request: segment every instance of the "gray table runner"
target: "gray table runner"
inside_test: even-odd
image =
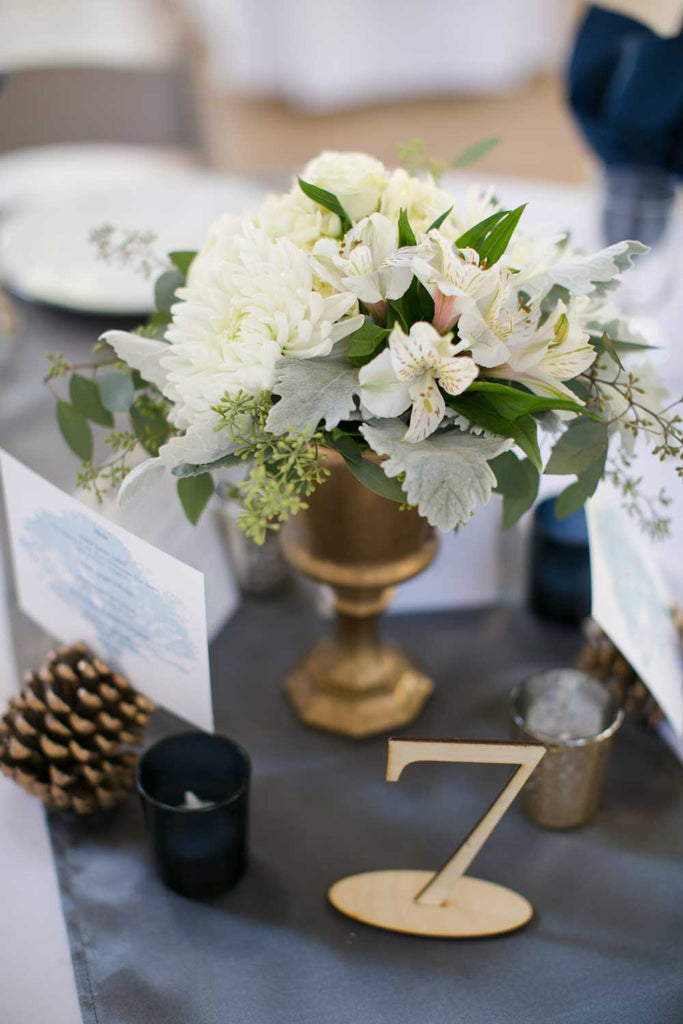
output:
[[[321,628],[310,611],[295,595],[273,604],[246,603],[211,651],[218,730],[243,742],[253,757],[251,867],[237,889],[214,903],[194,903],[165,889],[153,874],[136,798],[97,823],[53,817],[51,830],[85,1024],[459,1024],[629,1024],[683,1022],[683,770],[657,738],[629,724],[620,735],[610,775],[607,806],[593,825],[573,833],[548,833],[527,822],[513,807],[474,863],[472,873],[516,888],[532,900],[538,915],[522,933],[485,941],[450,941],[413,938],[370,929],[340,916],[325,901],[327,886],[346,874],[379,868],[438,868],[500,789],[508,771],[494,766],[416,765],[395,786],[384,782],[386,740],[357,743],[305,729],[293,716],[279,686],[282,676]],[[521,675],[574,659],[577,635],[504,610],[396,618],[386,626],[435,678],[438,691],[409,735],[429,737],[506,738],[508,690]],[[154,736],[183,728],[179,721],[158,713]]]

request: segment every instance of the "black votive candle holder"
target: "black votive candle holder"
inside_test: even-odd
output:
[[[172,889],[191,898],[214,898],[233,888],[244,872],[247,861],[248,799],[251,768],[249,756],[240,745],[222,736],[199,732],[187,732],[162,739],[145,752],[138,765],[138,787],[156,863],[161,879]],[[200,806],[188,806],[185,799],[188,792],[199,798]]]
[[[535,509],[531,545],[530,604],[536,613],[546,618],[569,623],[578,623],[591,613],[591,593],[590,562],[586,517],[583,508],[562,519],[555,517],[555,497],[540,502]]]

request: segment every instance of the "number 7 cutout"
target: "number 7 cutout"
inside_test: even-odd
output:
[[[337,910],[368,925],[414,935],[461,938],[491,936],[515,930],[526,924],[533,915],[533,907],[523,896],[503,886],[466,875],[466,871],[545,754],[543,745],[519,742],[389,739],[387,781],[397,782],[407,766],[421,762],[512,764],[520,767],[440,872],[417,870],[389,870],[370,872],[344,878],[333,885],[328,894],[330,901]]]

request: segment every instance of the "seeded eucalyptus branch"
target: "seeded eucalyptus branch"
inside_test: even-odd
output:
[[[246,478],[235,486],[241,506],[238,519],[243,531],[258,544],[262,544],[268,530],[278,530],[282,522],[309,506],[304,500],[330,475],[319,450],[325,442],[325,433],[319,430],[313,433],[291,433],[282,437],[266,433],[266,420],[272,405],[270,394],[266,391],[255,397],[240,392],[233,400],[227,396],[212,409],[221,417],[220,429],[228,430],[232,442],[236,443],[234,458],[253,463]]]
[[[156,233],[150,230],[126,230],[107,223],[91,230],[88,240],[95,248],[97,259],[121,267],[130,267],[133,271],[142,275],[145,279],[149,279],[152,275],[169,266],[168,260],[160,256],[154,247],[157,237]]]
[[[634,442],[640,437],[651,445],[653,454],[662,462],[673,462],[677,476],[683,479],[683,418],[676,410],[683,402],[683,398],[678,399],[661,409],[651,408],[647,398],[647,391],[638,373],[624,368],[620,362],[601,356],[579,379],[586,388],[588,409],[600,416],[608,432],[618,428]],[[622,438],[622,445],[612,451],[605,467],[605,476],[621,493],[623,506],[652,538],[665,538],[670,530],[671,520],[667,513],[672,500],[663,489],[654,495],[647,495],[642,488],[642,477],[633,473],[631,455]]]

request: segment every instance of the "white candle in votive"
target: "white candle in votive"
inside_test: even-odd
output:
[[[199,798],[191,791],[186,791],[184,794],[184,801],[180,806],[185,809],[197,809],[215,806],[214,801],[206,801]]]
[[[531,700],[526,715],[526,726],[532,733],[547,737],[552,740],[563,741],[588,738],[600,733],[605,726],[604,716],[605,702],[592,686],[587,685],[582,674],[573,670],[558,670],[547,673],[547,687]]]

